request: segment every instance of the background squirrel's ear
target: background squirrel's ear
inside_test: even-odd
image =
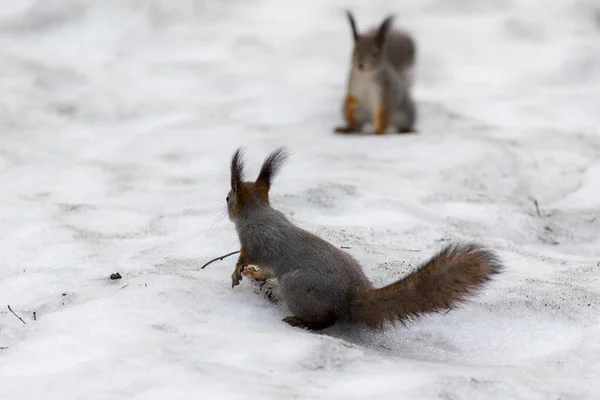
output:
[[[284,147],[280,147],[271,153],[265,160],[261,168],[260,172],[256,181],[256,184],[260,185],[264,185],[268,192],[272,181],[283,165],[284,161],[285,161],[289,154],[288,150]]]
[[[346,14],[352,31],[354,41],[356,42],[358,38],[358,34],[355,20],[351,11],[350,10],[346,10]]]
[[[388,32],[391,27],[392,24],[395,17],[392,15],[388,16],[388,18],[387,16],[381,24],[375,36],[375,39],[379,47],[382,47]]]
[[[232,158],[231,165],[231,189],[235,195],[237,193],[243,178],[243,148],[238,148],[235,152]]]

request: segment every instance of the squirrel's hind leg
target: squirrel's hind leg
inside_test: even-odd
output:
[[[401,126],[397,128],[396,132],[400,134],[415,134],[419,132],[414,128],[403,126]]]
[[[279,279],[282,297],[292,314],[295,314],[282,320],[290,325],[311,330],[317,330],[324,329],[336,323],[338,316],[335,311],[336,297],[334,293],[336,289],[335,283],[322,279],[315,271],[303,269],[297,269],[292,272],[285,274]]]
[[[324,329],[331,326],[335,324],[336,320],[336,315],[332,313],[328,313],[320,318],[316,318],[313,320],[306,320],[302,318],[295,316],[289,316],[283,319],[283,321],[292,326],[314,331]]]
[[[392,117],[392,123],[395,127],[397,133],[402,134],[410,134],[419,133],[415,127],[417,117],[416,106],[412,98],[408,97],[403,100],[403,101],[398,108],[394,110]]]
[[[373,119],[374,123],[374,134],[379,135],[385,134],[389,125],[388,107],[385,103],[381,103],[377,105]]]
[[[343,110],[344,117],[346,121],[346,125],[336,127],[334,131],[337,133],[343,133],[347,134],[352,133],[359,133],[362,129],[362,123],[359,119],[358,113],[359,103],[357,98],[349,94],[345,98]]]

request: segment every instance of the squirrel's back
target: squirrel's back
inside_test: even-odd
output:
[[[358,262],[349,254],[336,247],[318,236],[295,225],[291,222],[280,212],[274,209],[269,205],[265,205],[241,217],[236,225],[242,246],[251,258],[258,260],[265,266],[273,270],[277,276],[281,276],[291,271],[301,270],[311,272],[316,278],[321,274],[336,276],[339,281],[340,285],[353,284],[368,282]]]
[[[292,224],[283,214],[267,205],[264,205],[239,219],[236,225],[243,249],[247,257],[263,268],[267,268],[273,271],[276,278],[280,281],[284,297],[290,309],[302,309],[310,300],[309,291],[318,294],[319,305],[331,311],[338,320],[348,319],[351,314],[350,306],[353,298],[372,287],[368,279],[364,274],[359,263],[352,256],[312,233]],[[297,288],[301,288],[299,294]]]

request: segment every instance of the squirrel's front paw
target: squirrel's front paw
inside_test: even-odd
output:
[[[233,273],[232,276],[232,288],[239,284],[241,282],[242,278],[242,274],[239,268],[236,268]]]

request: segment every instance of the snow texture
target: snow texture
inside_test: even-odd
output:
[[[588,0],[422,0],[418,1],[264,0],[0,0],[0,400],[152,399],[599,399],[600,392],[600,2]],[[232,290],[233,257],[199,270],[204,261],[239,248],[235,230],[224,214],[231,154],[239,145],[247,148],[247,174],[255,175],[266,154],[284,144],[294,153],[272,187],[272,203],[295,223],[348,250],[378,286],[402,277],[450,241],[475,240],[499,252],[507,271],[461,308],[381,331],[335,327],[313,334],[280,322],[289,312],[247,279]],[[398,16],[396,23],[415,35],[419,46],[415,91],[420,113],[419,135],[341,136],[331,133],[340,122],[352,38],[342,10],[352,8],[363,31],[391,12]],[[123,275],[121,280],[107,279],[114,271]],[[26,325],[7,310],[9,304]]]

